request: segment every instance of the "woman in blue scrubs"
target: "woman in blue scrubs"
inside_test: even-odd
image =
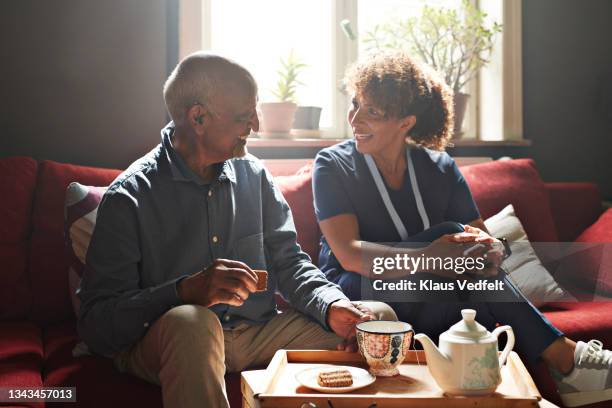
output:
[[[499,241],[489,235],[465,180],[451,157],[443,151],[453,129],[452,92],[432,71],[411,59],[409,55],[400,52],[374,55],[358,63],[348,71],[344,82],[353,96],[348,118],[354,138],[323,150],[317,155],[313,171],[313,184],[316,214],[322,233],[319,265],[331,281],[338,283],[352,300],[361,298],[362,279],[371,284],[372,275],[360,263],[369,255],[364,252],[378,243],[421,243],[405,251],[413,256],[447,256],[462,257],[466,245],[480,244],[470,256],[486,258],[487,266],[478,272],[479,278],[496,277],[504,283],[503,302],[481,302],[470,293],[457,293],[460,302],[423,302],[405,291],[406,301],[391,303],[400,319],[412,323],[417,332],[425,332],[434,338],[460,319],[460,309],[469,307],[477,310],[477,320],[491,330],[498,323],[511,325],[514,329],[518,351],[531,360],[544,359],[556,374],[560,392],[566,402],[585,404],[610,398],[612,357],[606,349],[596,352],[609,357],[595,370],[588,370],[580,365],[584,355],[595,353],[593,343],[574,342],[567,338],[542,315],[498,269],[504,254]],[[413,277],[431,279],[438,282],[447,282],[456,278],[440,271],[420,270]],[[603,379],[597,389],[585,389],[584,380],[595,372]],[[382,273],[377,279],[402,278],[396,273]]]

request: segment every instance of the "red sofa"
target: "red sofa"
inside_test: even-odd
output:
[[[91,356],[72,358],[71,351],[77,341],[74,318],[69,297],[67,268],[70,261],[64,247],[64,199],[67,185],[74,180],[86,185],[107,185],[119,174],[119,170],[92,168],[46,161],[39,162],[27,157],[0,158],[0,278],[0,387],[15,386],[76,386],[78,404],[67,403],[66,406],[102,407],[138,406],[161,407],[160,389],[130,376],[117,373],[108,359]],[[532,160],[511,160],[464,167],[463,171],[484,217],[488,217],[512,202],[530,238],[535,241],[565,241],[612,242],[612,210],[602,211],[598,189],[589,183],[542,183]],[[584,340],[599,338],[610,348],[612,341],[612,302],[582,302],[550,304],[543,310],[549,319],[572,338]],[[291,176],[277,176],[276,181],[291,206],[302,246],[316,261],[319,232],[313,212],[310,170],[302,169],[301,173]],[[553,401],[558,401],[550,376],[542,366],[529,367],[543,395]],[[228,392],[232,406],[239,407],[241,400],[238,374],[231,374],[227,376]],[[42,403],[24,403],[19,406],[46,406]],[[62,405],[47,403],[50,407]]]

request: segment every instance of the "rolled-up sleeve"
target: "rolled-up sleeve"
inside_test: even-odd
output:
[[[111,355],[128,348],[141,338],[152,323],[173,306],[180,303],[176,288],[177,278],[156,286],[142,289],[140,285],[139,265],[141,260],[140,241],[137,219],[136,204],[130,196],[113,191],[108,191],[99,207],[96,225],[87,254],[85,270],[79,291],[79,296],[82,302],[78,320],[78,330],[81,337],[95,353],[106,355]]]
[[[262,178],[262,193],[264,217],[264,241],[269,266],[276,274],[280,291],[293,307],[317,320],[321,325],[327,329],[327,311],[331,303],[338,300],[348,299],[341,290],[339,286],[328,281],[322,272],[312,264],[308,255],[302,251],[297,243],[297,235],[289,206],[280,192],[274,185],[272,178],[266,170]]]
[[[454,161],[448,156],[450,170],[448,173],[451,178],[450,183],[452,191],[449,201],[450,204],[444,219],[458,222],[466,224],[481,217],[477,206],[473,198],[467,182]]]
[[[343,185],[337,173],[338,167],[331,153],[323,151],[317,154],[313,167],[313,190],[315,214],[319,222],[337,215],[344,214],[355,214],[355,210],[351,201],[346,193]]]

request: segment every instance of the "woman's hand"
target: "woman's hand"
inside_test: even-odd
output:
[[[485,277],[490,277],[498,275],[498,268],[503,260],[504,252],[503,244],[497,239],[493,237],[481,229],[470,225],[464,225],[464,232],[444,235],[431,243],[427,250],[427,256],[433,257],[470,258],[485,258],[485,268],[481,269],[476,268],[469,271],[469,274]],[[452,277],[457,278],[458,274],[452,271],[430,271],[445,277]]]

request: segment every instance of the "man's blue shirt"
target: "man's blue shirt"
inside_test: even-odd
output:
[[[177,281],[210,265],[217,258],[240,260],[253,269],[268,270],[268,291],[252,293],[242,306],[237,307],[221,304],[211,307],[225,327],[242,322],[263,323],[277,314],[275,295],[277,290],[297,309],[316,319],[326,328],[327,307],[334,301],[346,298],[337,285],[330,283],[312,263],[296,242],[296,233],[290,210],[268,171],[252,156],[233,159],[217,165],[217,177],[209,185],[191,171],[172,146],[171,137],[174,129],[171,123],[162,132],[162,143],[145,156],[134,163],[111,184],[99,207],[97,221],[87,255],[85,271],[79,294],[82,301],[78,327],[81,336],[93,351],[108,355],[127,349],[143,336],[150,324],[172,307],[181,304],[176,289]]]

